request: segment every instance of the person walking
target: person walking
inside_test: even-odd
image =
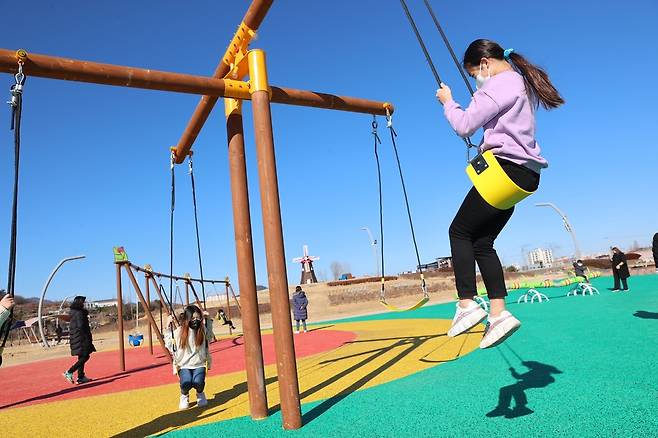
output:
[[[295,293],[293,297],[293,315],[296,322],[296,330],[299,335],[300,331],[300,322],[302,323],[304,332],[308,332],[306,322],[308,315],[307,309],[308,303],[308,299],[305,293],[300,286],[296,286]]]
[[[86,297],[82,296],[76,296],[70,306],[69,316],[70,316],[69,334],[71,355],[79,358],[68,370],[63,373],[64,378],[71,383],[85,384],[92,380],[85,375],[84,368],[92,353],[96,351],[92,341],[92,335],[89,322],[88,311],[84,306]],[[77,371],[77,380],[74,381],[73,373]]]
[[[625,254],[617,247],[612,248],[613,253],[611,261],[613,273],[614,281],[613,293],[620,290],[620,282],[621,280],[622,290],[623,291],[629,292],[627,280],[630,276],[630,274]]]

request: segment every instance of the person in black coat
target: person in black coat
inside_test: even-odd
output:
[[[630,277],[630,274],[625,254],[616,247],[612,247],[613,253],[611,261],[614,279],[614,286],[613,291],[619,291],[620,281],[621,279],[622,289],[624,291],[628,291],[627,278]]]
[[[306,322],[308,315],[307,309],[308,303],[308,299],[305,293],[300,286],[296,286],[296,290],[292,300],[293,304],[293,315],[296,322],[296,327],[297,333],[300,333],[300,320],[302,323],[304,332],[308,332]]]
[[[92,381],[85,374],[84,369],[85,363],[89,360],[91,353],[96,351],[92,341],[92,336],[89,323],[88,310],[84,308],[85,296],[76,296],[71,304],[69,313],[70,319],[69,331],[71,355],[79,357],[77,362],[62,375],[71,383],[74,383],[73,374],[76,370],[78,374],[77,383],[80,384]]]

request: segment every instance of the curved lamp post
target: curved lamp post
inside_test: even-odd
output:
[[[43,327],[42,315],[42,311],[43,301],[47,290],[53,278],[57,272],[63,264],[69,261],[75,260],[82,259],[86,257],[84,254],[79,256],[69,257],[61,260],[51,273],[46,282],[43,288],[38,308],[38,317],[39,329],[41,337],[44,347],[50,347],[45,335]]]
[[[566,216],[555,204],[551,203],[537,203],[536,206],[539,207],[550,207],[556,211],[561,217],[566,230],[569,232],[573,241],[575,249],[575,255],[577,259],[581,259],[581,251],[574,231]]]

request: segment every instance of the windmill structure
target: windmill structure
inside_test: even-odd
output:
[[[293,262],[301,263],[302,269],[300,284],[306,284],[317,283],[317,279],[313,267],[313,262],[321,258],[317,256],[308,256],[308,246],[303,244],[303,257],[298,257],[293,259]]]

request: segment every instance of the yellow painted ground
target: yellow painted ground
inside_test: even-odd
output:
[[[5,410],[0,413],[0,420],[6,433],[32,437],[109,436],[140,437],[232,418],[249,415],[245,373],[241,372],[208,377],[206,388],[209,404],[204,410],[194,406],[184,411],[178,411],[179,388],[177,384],[168,384],[155,387]],[[302,403],[324,399],[385,383],[452,360],[477,348],[481,337],[481,332],[452,339],[445,336],[451,321],[431,319],[399,319],[395,320],[353,322],[333,325],[330,329],[356,332],[356,340],[331,351],[298,360],[300,392]],[[279,398],[275,365],[269,365],[265,370],[269,409],[278,408]]]

